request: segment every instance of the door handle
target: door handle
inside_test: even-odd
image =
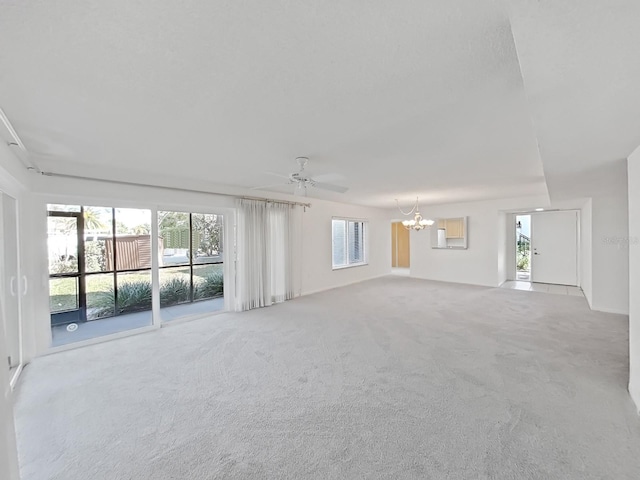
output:
[[[24,297],[27,293],[28,289],[28,280],[26,276],[27,275],[23,275],[23,290],[22,294]]]
[[[534,255],[541,255],[539,253],[535,252],[534,251]]]
[[[15,286],[15,282],[16,278],[12,276],[10,282],[10,292],[11,296],[15,296],[16,294],[14,284]]]

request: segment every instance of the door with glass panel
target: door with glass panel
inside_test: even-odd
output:
[[[67,205],[48,205],[48,236],[51,322],[53,347],[152,325],[151,303],[152,299],[151,270],[152,247],[151,230],[151,212],[148,210],[93,206]]]
[[[224,262],[223,233],[223,215],[169,211],[158,211],[158,220],[160,241],[159,266],[161,319],[165,322],[184,317],[220,311],[224,309],[224,285],[223,266]]]
[[[20,305],[20,297],[26,286],[26,279],[19,277],[18,252],[18,236],[17,203],[14,198],[0,191],[1,206],[0,211],[0,266],[1,274],[0,278],[1,292],[0,305],[2,309],[2,326],[6,340],[6,363],[6,367],[12,372],[17,370],[21,362]],[[14,378],[12,373],[9,378]]]

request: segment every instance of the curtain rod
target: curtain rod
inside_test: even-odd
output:
[[[277,203],[301,206],[305,208],[311,208],[311,203],[295,202],[283,200],[277,200],[259,197],[242,196],[238,196],[237,198],[249,200],[263,201],[267,203]]]
[[[44,176],[66,178],[80,180],[96,181],[99,182],[142,187],[161,188],[176,191],[224,196],[243,199],[263,201],[270,203],[278,203],[294,205],[298,205],[307,208],[311,207],[311,203],[295,202],[284,200],[277,200],[260,197],[252,197],[226,193],[220,193],[202,190],[177,187],[173,187],[135,182],[116,180],[101,179],[101,178],[51,172],[41,171],[40,175]]]

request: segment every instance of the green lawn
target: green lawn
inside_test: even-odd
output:
[[[77,280],[73,278],[51,278],[50,283],[50,309],[52,313],[77,309]],[[96,304],[101,295],[109,292],[113,287],[113,274],[86,275],[87,303],[89,307]],[[189,279],[189,267],[160,268],[160,285],[175,278]],[[151,282],[151,271],[146,272],[124,273],[118,275],[118,285],[129,282]],[[222,272],[223,264],[194,266],[194,284],[216,270]]]

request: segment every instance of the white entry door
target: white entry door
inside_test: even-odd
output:
[[[532,264],[531,270],[533,282],[567,285],[577,285],[577,211],[558,211],[554,212],[547,212],[531,215],[531,224]]]

